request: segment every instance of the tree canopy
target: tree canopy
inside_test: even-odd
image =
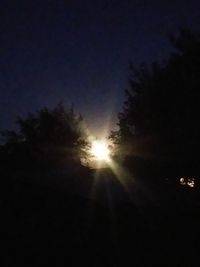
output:
[[[127,155],[132,156],[136,155],[160,159],[177,160],[184,162],[192,162],[197,161],[200,145],[199,137],[200,133],[199,121],[200,105],[200,38],[187,29],[182,29],[178,36],[171,36],[170,39],[174,50],[171,54],[168,60],[164,63],[154,62],[150,68],[143,64],[137,68],[131,64],[130,69],[129,87],[126,91],[126,99],[124,103],[123,110],[119,115],[119,131],[112,133],[111,137],[120,145],[122,151]]]
[[[89,147],[87,132],[82,116],[77,116],[74,112],[73,108],[66,110],[62,104],[59,104],[52,110],[44,108],[34,113],[29,113],[25,119],[21,118],[17,119],[18,131],[3,131],[1,134],[4,139],[4,144],[1,148],[2,160],[6,161],[7,164],[14,164],[20,168],[28,166],[28,167],[32,166],[35,168],[38,166],[43,167],[61,165],[69,165],[71,166],[76,163],[80,163],[80,159],[86,156],[88,145]]]

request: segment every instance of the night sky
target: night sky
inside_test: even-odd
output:
[[[81,112],[93,134],[100,135],[107,127],[112,129],[116,122],[117,112],[121,110],[124,97],[124,90],[127,84],[128,66],[130,59],[137,65],[142,62],[150,63],[155,60],[167,59],[170,49],[167,34],[175,32],[181,27],[187,27],[200,32],[200,2],[192,0],[155,1],[133,0],[102,0],[42,1],[30,0],[22,1],[18,0],[12,1],[2,0],[0,6],[0,129],[12,127],[17,115],[24,115],[30,111],[34,111],[44,106],[53,107],[61,100],[68,106],[73,104],[75,109]]]

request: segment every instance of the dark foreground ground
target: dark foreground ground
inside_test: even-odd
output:
[[[94,188],[86,185],[85,192],[81,194],[74,189],[75,185],[81,189],[80,176],[74,184],[69,182],[70,186],[66,190],[67,184],[61,183],[63,174],[51,175],[52,180],[57,179],[57,184],[34,183],[23,174],[19,180],[19,173],[13,176],[2,174],[0,187],[0,198],[1,218],[0,231],[2,248],[1,249],[1,266],[200,266],[199,246],[200,242],[200,211],[198,201],[198,192],[193,193],[167,189],[156,196],[157,201],[141,204],[127,200],[124,191],[118,200],[116,196],[120,195],[119,185],[115,187],[113,181],[105,186],[105,174],[102,179],[99,192],[94,193]],[[85,194],[92,190],[94,194],[100,194],[97,198]],[[106,193],[108,186],[110,191]],[[159,204],[159,198],[162,199]]]

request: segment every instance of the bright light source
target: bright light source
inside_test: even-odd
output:
[[[192,187],[192,189],[195,185],[195,179],[193,178],[189,178],[187,183],[189,187]]]
[[[186,185],[186,183],[185,178],[181,177],[183,178],[180,178],[180,184],[182,185]]]
[[[187,178],[189,177],[183,178],[183,177],[179,179],[181,180],[179,180],[181,185],[186,186],[188,186],[192,188],[195,187],[195,178]]]
[[[105,142],[101,141],[93,141],[92,143],[91,154],[97,159],[95,160],[104,161],[109,161],[110,158],[109,157],[110,152],[108,148],[108,146]]]

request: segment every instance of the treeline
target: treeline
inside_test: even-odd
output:
[[[7,130],[0,133],[3,140],[3,144],[0,150],[0,160],[3,168],[4,167],[15,169],[34,169],[32,170],[54,168],[66,166],[70,166],[70,168],[76,168],[81,165],[81,159],[85,158],[89,148],[88,135],[87,130],[84,124],[82,116],[75,114],[73,108],[67,110],[62,104],[58,104],[55,108],[51,110],[46,108],[40,110],[34,113],[29,113],[26,118],[18,118],[17,122],[18,130],[9,131]]]
[[[118,130],[111,133],[110,138],[115,144],[115,158],[122,157],[126,166],[131,169],[136,167],[146,174],[151,170],[157,170],[158,175],[168,172],[179,174],[187,174],[191,175],[200,173],[198,159],[200,148],[200,129],[199,125],[200,103],[200,36],[193,34],[190,30],[182,29],[177,36],[171,36],[172,52],[164,63],[154,62],[151,66],[143,64],[139,66],[130,65],[129,82],[123,107],[118,117]],[[17,119],[18,131],[5,131],[0,134],[4,141],[0,148],[0,157],[1,165],[16,168],[46,168],[65,165],[70,166],[81,166],[81,158],[86,160],[90,146],[87,130],[81,116],[77,116],[72,108],[67,110],[60,104],[52,110],[45,108],[29,115],[24,119]]]
[[[130,67],[129,86],[126,91],[126,97],[122,111],[118,117],[118,122],[119,130],[111,133],[111,139],[118,145],[118,153],[124,156],[126,164],[131,168],[136,168],[141,164],[140,169],[148,174],[152,166],[154,174],[167,176],[168,174],[181,175],[199,175],[200,170],[198,161],[200,149],[200,129],[199,125],[200,103],[200,36],[193,34],[189,29],[182,29],[177,36],[170,36],[170,40],[173,49],[167,61],[163,63],[155,62],[150,66],[144,64],[138,67],[131,63]],[[147,163],[145,168],[144,162]]]

